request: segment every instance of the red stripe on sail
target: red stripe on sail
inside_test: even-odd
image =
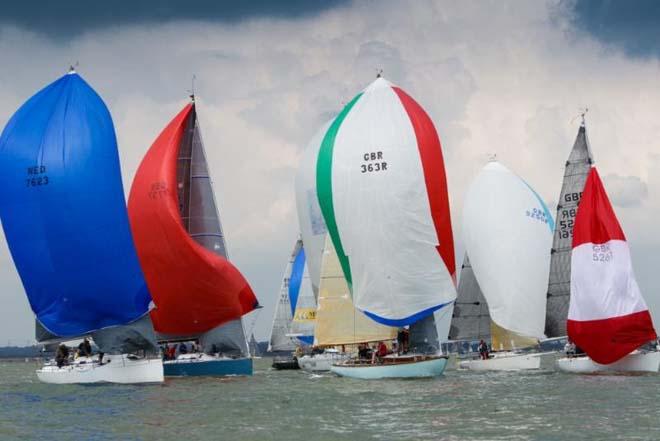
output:
[[[569,339],[587,353],[591,359],[600,364],[610,364],[622,358],[642,345],[657,338],[649,312],[647,310],[623,316],[605,319],[586,321],[567,320],[567,331]]]
[[[151,315],[155,329],[160,333],[184,335],[203,333],[224,323],[238,318],[255,308],[257,301],[248,283],[242,275],[229,261],[207,250],[192,239],[186,230],[180,218],[177,187],[177,161],[181,140],[193,107],[190,103],[176,116],[160,134],[143,159],[133,181],[128,204],[128,209],[134,241],[147,284],[156,306]]]
[[[584,190],[577,211],[573,232],[572,249],[584,243],[603,244],[611,240],[626,240],[625,236],[617,219],[601,180],[595,167],[592,167],[586,181]]]
[[[447,183],[440,141],[433,123],[421,106],[401,89],[397,87],[393,87],[409,117],[414,130],[421,159],[431,212],[439,243],[437,249],[456,284],[454,246],[447,187]]]

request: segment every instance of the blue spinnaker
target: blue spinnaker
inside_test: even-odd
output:
[[[127,215],[114,128],[109,112],[99,95],[77,74],[72,72],[44,88],[26,102],[11,118],[0,137],[0,217],[13,259],[19,273],[32,309],[40,323],[50,332],[60,337],[78,336],[103,328],[132,322],[147,313],[151,298],[146,286],[133,243]]]
[[[302,282],[305,265],[305,255],[304,248],[300,248],[300,249],[294,260],[289,281],[289,296],[292,316],[295,317],[295,312]]]

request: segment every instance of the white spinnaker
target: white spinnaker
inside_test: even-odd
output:
[[[452,278],[436,248],[438,239],[430,208],[416,136],[408,114],[389,83],[381,78],[369,85],[346,116],[339,129],[334,142],[332,164],[332,194],[339,237],[351,267],[353,301],[357,308],[380,318],[381,322],[406,320],[421,312],[452,301],[457,297]],[[364,170],[370,165],[373,171]]]
[[[296,204],[300,229],[305,249],[308,269],[315,298],[318,298],[322,258],[327,230],[319,204],[316,189],[316,166],[320,146],[332,120],[326,123],[313,137],[305,149],[302,156],[295,179]]]
[[[463,231],[466,249],[476,278],[488,303],[491,319],[499,326],[527,337],[542,338],[544,332],[547,287],[554,222],[545,205],[535,192],[518,176],[496,161],[492,161],[484,167],[471,185],[465,198],[463,216]]]

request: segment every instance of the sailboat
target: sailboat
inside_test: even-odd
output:
[[[593,162],[583,117],[582,123],[565,166],[564,178],[559,198],[551,257],[550,271],[548,285],[545,330],[545,334],[548,339],[555,339],[567,336],[566,323],[569,308],[571,269],[571,258],[573,231],[577,208],[582,196],[585,183]]]
[[[433,314],[456,299],[454,251],[445,174],[439,138],[431,120],[421,107],[401,89],[379,77],[348,103],[330,125],[322,140],[316,167],[317,194],[324,220],[335,249],[355,306],[372,320],[395,329],[409,326],[411,346],[417,344],[420,351],[402,356],[390,355],[373,364],[354,359],[331,367],[337,375],[359,378],[415,377],[441,375],[448,359],[438,354],[439,344]]]
[[[591,167],[575,219],[572,242],[570,288],[571,292],[567,324],[568,337],[576,346],[584,351],[587,355],[562,358],[556,361],[558,368],[563,371],[577,373],[612,372],[658,372],[660,365],[660,352],[641,350],[642,346],[658,339],[649,311],[635,279],[628,245],[595,166]]]
[[[491,337],[490,327],[491,321],[488,306],[475,276],[467,252],[462,264],[457,293],[457,298],[454,304],[448,338],[448,347],[454,347],[456,356],[459,356],[466,352],[469,354],[474,352],[472,346],[474,342],[482,340],[489,344]],[[457,367],[455,363],[450,363],[450,367]]]
[[[198,353],[184,353],[164,362],[165,376],[228,375],[252,375],[252,364],[241,317],[258,307],[258,302],[249,284],[236,267],[230,262],[211,183],[193,94],[190,101],[163,130],[145,155],[135,176],[129,199],[128,210],[139,259],[149,288],[158,306],[151,314],[160,341],[169,343],[198,340],[202,350]]]
[[[323,352],[305,355],[297,361],[303,370],[314,372],[331,371],[332,365],[349,359],[351,355],[349,349],[353,348],[353,353],[357,352],[354,348],[360,344],[390,341],[396,337],[396,329],[391,327],[380,324],[369,318],[362,312],[355,308],[351,298],[349,289],[331,239],[327,234],[323,253],[319,287],[318,307],[316,315],[316,324],[314,336],[314,348],[324,348]]]
[[[307,268],[306,252],[300,237],[295,244],[285,271],[275,312],[268,349],[271,352],[287,352],[287,357],[275,357],[272,366],[276,369],[299,369],[298,360],[291,353],[312,344],[314,332],[314,324],[316,312],[316,301],[312,292],[312,287]]]
[[[16,111],[0,136],[0,180],[3,190],[0,200],[0,216],[12,256],[36,319],[36,337],[39,342],[58,343],[90,336],[103,355],[81,357],[71,362],[46,364],[37,371],[38,379],[48,383],[146,383],[163,381],[163,365],[158,355],[154,332],[148,313],[152,299],[145,283],[131,235],[125,204],[116,139],[112,119],[102,99],[72,68],[69,73],[39,91]]]
[[[491,342],[493,357],[484,360],[478,359],[461,361],[460,367],[475,370],[503,370],[536,369],[541,367],[541,353],[519,353],[523,349],[536,348],[543,337],[545,318],[546,294],[554,220],[544,202],[526,182],[494,159],[485,166],[469,188],[466,196],[463,216],[464,236],[466,247],[475,276],[487,302],[491,321]]]

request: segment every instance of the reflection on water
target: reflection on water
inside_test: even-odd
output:
[[[59,386],[40,384],[33,373],[35,365],[23,363],[0,363],[0,439],[115,440],[223,439],[232,440],[400,440],[435,439],[458,440],[660,440],[660,406],[657,396],[660,376],[579,376],[547,372],[525,373],[497,373],[447,372],[443,378],[425,380],[364,381],[338,378],[331,375],[310,375],[300,371],[270,371],[267,358],[255,362],[256,372],[252,378],[191,378],[172,380],[157,386],[104,385],[100,386]]]

